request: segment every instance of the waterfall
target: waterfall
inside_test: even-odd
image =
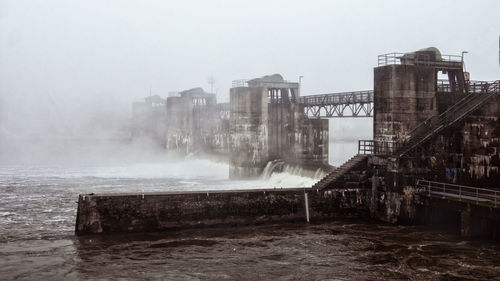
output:
[[[280,160],[274,160],[268,162],[261,175],[261,178],[264,179],[269,179],[273,173],[278,172],[282,172],[283,170],[283,168],[284,162]]]
[[[316,170],[309,170],[298,166],[285,164],[282,160],[274,160],[268,162],[261,175],[261,179],[269,179],[274,174],[286,174],[310,178],[316,180],[318,180],[326,176],[326,172],[319,168]]]

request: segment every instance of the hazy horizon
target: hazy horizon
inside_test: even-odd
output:
[[[254,78],[279,72],[287,80],[296,81],[302,76],[302,95],[373,89],[373,69],[377,62],[377,55],[392,52],[408,52],[431,46],[437,47],[445,54],[458,54],[466,50],[465,61],[472,80],[497,80],[500,73],[498,62],[498,38],[500,34],[499,1],[421,1],[411,6],[400,1],[373,2],[369,1],[181,1],[12,1],[0,0],[0,142],[5,139],[48,140],[71,138],[111,138],[127,136],[130,130],[131,103],[152,93],[165,97],[169,92],[201,87],[210,92],[208,77],[215,77],[214,89],[220,102],[228,101],[231,80]],[[334,136],[361,132],[360,136],[371,135],[371,119],[337,119],[329,124]]]

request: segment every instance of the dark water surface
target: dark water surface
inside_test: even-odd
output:
[[[164,163],[99,167],[28,167],[4,166],[0,168],[0,280],[82,280],[115,279],[192,280],[392,280],[397,279],[426,280],[500,280],[500,245],[484,241],[464,241],[460,237],[433,231],[423,227],[390,225],[358,220],[342,220],[319,224],[280,224],[233,228],[195,229],[152,234],[110,235],[77,237],[73,234],[78,193],[105,192],[136,192],[215,189],[253,188],[283,184],[291,179],[301,185],[309,180],[284,174],[265,181],[247,182],[231,182],[227,180],[227,166],[198,160],[182,163],[172,164]]]

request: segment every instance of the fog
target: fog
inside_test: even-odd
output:
[[[377,62],[377,55],[390,52],[405,52],[436,45],[444,54],[459,54],[468,51],[465,58],[467,70],[471,72],[471,80],[497,80],[500,73],[498,63],[498,37],[500,33],[500,1],[490,1],[225,1],[10,1],[0,0],[0,162],[23,161],[47,161],[57,163],[63,159],[84,160],[94,154],[108,157],[152,157],[158,153],[149,144],[129,146],[125,140],[130,137],[131,103],[152,93],[165,97],[170,92],[199,87],[211,90],[206,78],[213,76],[216,80],[214,87],[219,101],[228,101],[231,80],[252,78],[280,72],[285,79],[295,81],[302,75],[301,95],[373,89],[373,68]],[[330,122],[332,138],[340,136],[371,137],[371,119],[337,119]],[[118,146],[110,145],[109,139],[120,141]]]

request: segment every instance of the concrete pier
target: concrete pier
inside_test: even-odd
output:
[[[236,81],[230,91],[230,178],[249,178],[259,176],[268,162],[279,159],[290,165],[301,167],[305,169],[316,170],[320,168],[328,169],[328,141],[329,137],[328,120],[322,119],[309,119],[304,112],[304,105],[298,104],[299,92],[299,84],[285,81],[279,73],[246,81]]]
[[[176,95],[168,97],[166,101],[167,110],[167,124],[166,147],[168,151],[175,152],[185,155],[191,153],[203,153],[227,155],[228,144],[227,140],[228,136],[228,119],[221,116],[217,101],[215,94],[207,93],[202,88],[194,88],[192,89],[183,91]]]
[[[148,232],[190,227],[202,227],[224,225],[247,225],[277,222],[286,222],[295,221],[307,223],[308,214],[311,221],[315,221],[340,217],[356,216],[360,217],[368,215],[368,209],[364,207],[368,196],[365,191],[355,189],[339,191],[322,191],[309,188],[296,188],[292,189],[272,189],[229,191],[214,191],[171,193],[125,194],[79,195],[78,210],[75,230],[77,235],[103,233]],[[306,205],[306,193],[308,201]],[[307,204],[309,211],[305,209]]]

